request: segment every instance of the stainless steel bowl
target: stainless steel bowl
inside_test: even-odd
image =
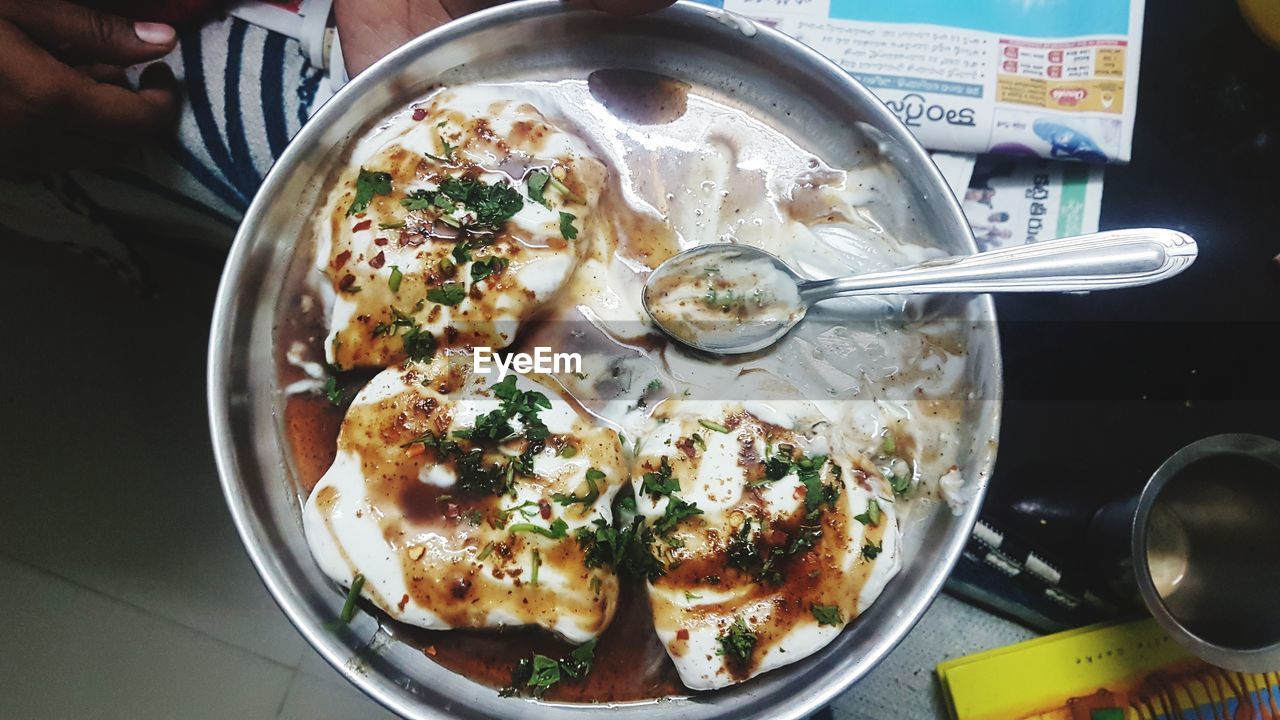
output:
[[[1259,673],[1280,669],[1280,616],[1267,593],[1256,590],[1280,585],[1280,524],[1280,441],[1256,435],[1224,434],[1198,440],[1175,453],[1157,469],[1137,500],[1131,527],[1131,546],[1134,571],[1141,596],[1160,625],[1185,649],[1213,665],[1238,672]]]
[[[869,140],[897,166],[916,215],[916,228],[950,253],[973,253],[976,247],[958,205],[926,153],[898,121],[869,91],[824,57],[780,33],[703,5],[683,2],[653,15],[625,19],[573,8],[559,0],[535,0],[496,7],[425,34],[374,65],[334,97],[301,130],[268,175],[243,220],[223,276],[212,321],[208,387],[213,442],[226,499],[247,550],[272,595],[305,638],[353,683],[391,710],[411,718],[553,717],[602,718],[800,718],[816,710],[865,674],[903,638],[939,591],[974,523],[994,460],[1001,391],[1001,369],[992,302],[986,297],[954,300],[952,309],[970,329],[967,371],[975,400],[968,405],[960,462],[973,496],[960,515],[938,505],[910,527],[904,541],[904,567],[875,604],[831,644],[810,658],[736,687],[680,699],[610,706],[570,706],[500,698],[495,691],[442,668],[408,645],[384,641],[373,618],[362,614],[350,625],[334,624],[343,596],[312,562],[301,528],[298,498],[282,429],[282,397],[275,370],[273,328],[285,270],[326,177],[341,162],[351,140],[377,120],[443,81],[583,78],[598,68],[630,68],[665,74],[690,83],[695,91],[744,108],[838,165],[856,166],[858,152]]]

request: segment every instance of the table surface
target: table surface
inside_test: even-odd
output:
[[[1101,229],[1166,225],[1196,237],[1201,256],[1186,273],[1161,285],[1082,296],[1009,296],[997,298],[1006,373],[1006,391],[999,457],[985,513],[1074,569],[1089,573],[1094,554],[1082,540],[1093,512],[1104,503],[1136,494],[1164,458],[1192,440],[1219,433],[1244,432],[1280,437],[1277,374],[1280,358],[1280,232],[1280,54],[1254,36],[1230,0],[1148,0],[1132,163],[1106,168]]]

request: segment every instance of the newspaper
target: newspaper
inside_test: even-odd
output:
[[[963,211],[973,230],[978,247],[982,251],[1094,232],[1098,231],[1103,185],[1103,166],[994,155],[982,155],[977,158],[966,190],[960,198]]]
[[[723,7],[778,28],[831,58],[878,95],[929,149],[969,153],[989,152],[1100,162],[1129,160],[1135,114],[1144,0],[783,0],[723,0]]]

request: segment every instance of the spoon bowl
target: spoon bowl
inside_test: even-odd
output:
[[[697,246],[676,254],[659,265],[647,278],[642,294],[642,306],[659,328],[670,337],[694,349],[716,354],[739,354],[755,352],[771,346],[802,320],[808,309],[798,290],[805,280],[781,259],[771,253],[755,247],[736,243],[717,243]]]
[[[1199,251],[1193,238],[1179,231],[1147,228],[1094,233],[977,254],[945,257],[903,268],[820,280],[806,279],[773,254],[754,247],[733,243],[706,244],[678,253],[659,265],[647,278],[642,295],[643,307],[657,326],[670,337],[692,348],[718,354],[753,353],[773,345],[801,321],[812,303],[839,296],[933,293],[1050,292],[1083,292],[1141,286],[1173,277],[1192,265]]]

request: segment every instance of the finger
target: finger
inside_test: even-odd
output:
[[[407,0],[335,0],[333,8],[342,50],[343,60],[350,77],[354,77],[387,53],[430,29],[447,23],[453,15],[442,0],[426,0],[422,2],[411,2]]]
[[[176,31],[170,26],[158,23],[134,22],[118,16],[100,12],[59,0],[44,0],[34,3],[24,3],[22,9],[10,19],[44,47],[64,59],[106,63],[123,66],[154,60],[170,52],[176,46]]]
[[[122,87],[128,87],[129,83],[127,74],[123,68],[116,66],[104,64],[90,64],[75,67],[77,71],[97,82],[110,84]]]
[[[64,105],[60,110],[68,125],[93,136],[121,142],[133,142],[154,136],[171,127],[176,118],[178,95],[172,73],[163,63],[155,63],[144,71],[137,90],[96,82],[83,78],[81,87],[62,95]]]

